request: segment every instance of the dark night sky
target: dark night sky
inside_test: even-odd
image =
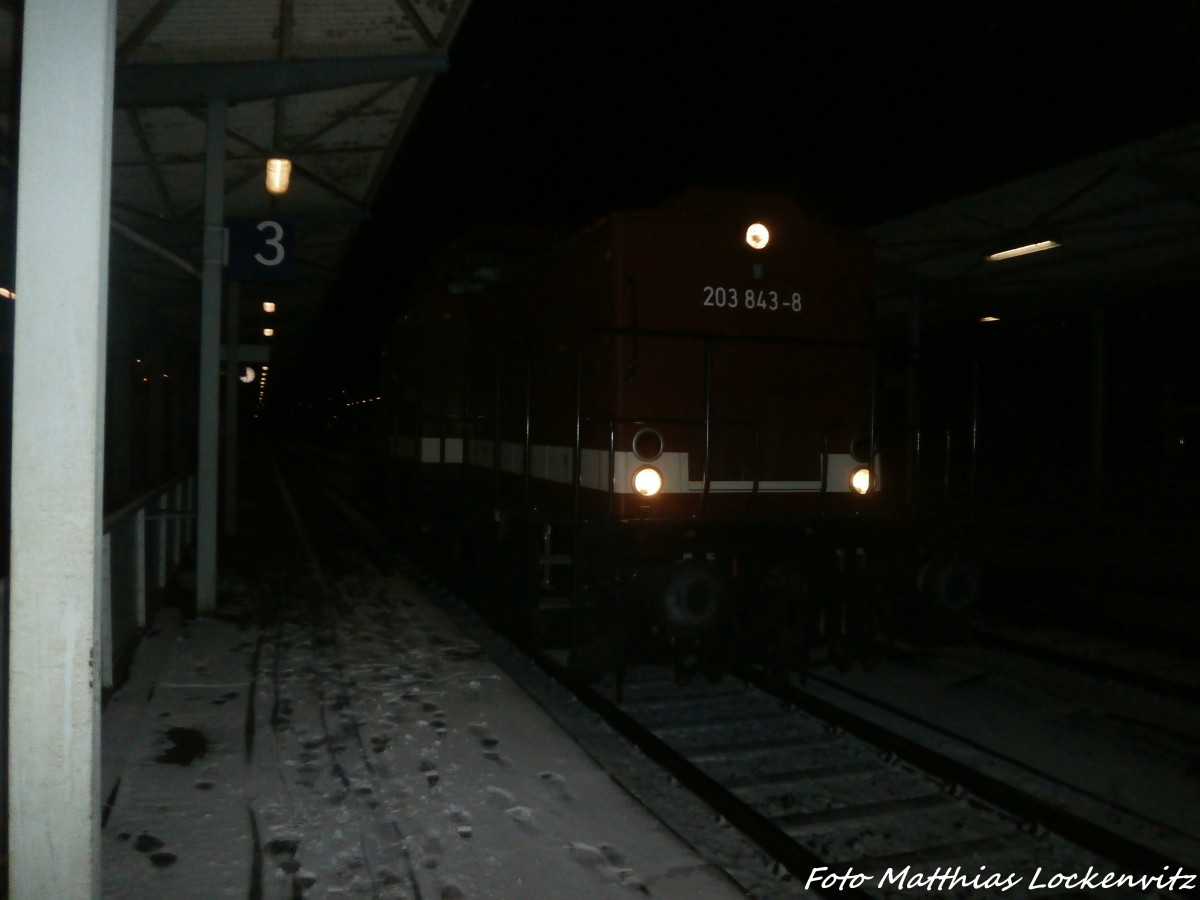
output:
[[[379,337],[404,302],[405,285],[425,259],[475,221],[586,224],[612,209],[652,205],[690,185],[770,190],[792,195],[809,213],[839,225],[860,228],[1200,119],[1200,4],[1193,2],[888,3],[836,2],[647,3],[642,0],[475,0],[450,53],[451,71],[435,83],[359,237],[321,333],[326,359],[374,359],[379,341],[361,337],[364,318]]]

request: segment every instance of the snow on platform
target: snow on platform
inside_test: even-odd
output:
[[[163,609],[139,649],[129,680],[110,700],[103,718],[103,896],[111,898],[333,897],[436,898],[742,897],[744,893],[633,799],[474,644],[405,578],[391,577],[339,586],[335,606],[279,597],[271,615],[259,609],[239,620],[181,618],[174,609]]]

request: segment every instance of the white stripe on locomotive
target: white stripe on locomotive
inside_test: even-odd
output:
[[[531,477],[568,485],[572,479],[572,447],[536,444],[531,447]],[[652,464],[664,476],[663,494],[697,494],[703,492],[703,482],[687,479],[689,455],[681,452],[663,452]],[[580,480],[583,488],[609,491],[609,453],[607,449],[584,448],[582,452]],[[420,463],[463,463],[463,439],[456,437],[422,437]],[[850,493],[850,473],[860,465],[847,453],[833,453],[828,455],[827,493]],[[633,494],[632,475],[635,470],[646,464],[630,451],[614,451],[614,492],[621,494]],[[761,480],[758,486],[759,493],[812,493],[821,491],[821,479],[813,480]],[[524,446],[516,442],[501,442],[500,471],[511,474],[522,474]],[[470,442],[470,463],[490,470],[495,464],[492,440],[479,438]],[[714,480],[708,490],[714,494],[749,493],[753,488],[752,480]],[[391,455],[399,459],[413,461],[415,456],[414,439],[394,436]]]

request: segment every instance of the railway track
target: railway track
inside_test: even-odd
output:
[[[713,811],[707,824],[713,835],[697,834],[694,822],[679,831],[694,844],[714,848],[712,862],[723,866],[756,897],[823,895],[843,897],[900,896],[918,892],[1003,897],[1098,893],[1115,898],[1186,892],[1197,887],[1183,863],[1075,816],[1047,800],[1013,788],[953,759],[946,758],[794,687],[778,697],[754,683],[753,675],[677,688],[665,667],[639,666],[628,672],[620,704],[611,679],[590,687],[574,684],[552,660],[538,659],[541,670],[522,660],[438,583],[423,578],[427,592],[528,689],[545,703],[587,749],[602,741],[560,695],[556,702],[540,679],[548,672],[656,765]],[[333,772],[364,768],[357,783],[371,785],[370,759],[361,742],[333,741],[325,742],[338,756]],[[745,851],[728,839],[734,829],[756,846],[764,869],[747,878]],[[629,788],[673,827],[677,810],[657,807],[643,789]],[[344,532],[336,565],[361,552],[348,549]],[[723,848],[732,846],[735,859],[720,859]]]
[[[1051,804],[1012,789],[791,688],[783,700],[750,682],[729,678],[717,685],[694,684],[681,691],[664,670],[640,669],[628,675],[619,707],[611,690],[583,691],[582,695],[643,750],[747,834],[790,873],[797,886],[832,896],[882,896],[910,890],[955,890],[973,895],[1018,896],[1027,891],[1099,888],[1097,878],[1084,882],[1088,872],[1132,876],[1126,884],[1105,886],[1105,896],[1142,896],[1157,889],[1186,888],[1188,869],[1176,861],[1074,817]]]
[[[1112,661],[1089,654],[1089,647],[1075,648],[1061,648],[1046,641],[1031,641],[996,630],[976,629],[972,637],[973,643],[981,647],[998,649],[1107,681],[1141,689],[1154,694],[1200,706],[1200,684],[1195,680],[1195,676],[1182,678],[1174,674],[1148,666],[1142,661]],[[1099,646],[1118,646],[1117,656],[1122,648],[1110,639]]]
[[[249,767],[280,770],[285,760],[300,760],[294,785],[281,790],[287,779],[261,779],[271,789],[248,800],[259,869],[252,876],[250,898],[301,897],[316,888],[374,897],[422,897],[410,851],[410,836],[402,832],[395,819],[380,812],[401,806],[387,761],[380,756],[392,738],[378,726],[379,695],[371,681],[376,671],[390,671],[393,664],[380,636],[408,625],[408,612],[363,591],[349,603],[342,596],[380,573],[369,549],[353,526],[349,511],[316,473],[311,463],[292,455],[273,461],[273,473],[292,524],[292,537],[304,564],[300,578],[308,589],[283,591],[296,598],[286,610],[274,610],[269,629],[260,630],[252,664],[251,705],[246,726],[246,756]],[[307,859],[304,843],[285,829],[296,822],[325,823],[321,833],[335,837],[321,849],[324,860]],[[423,666],[400,660],[397,667],[405,672],[398,690],[416,699],[427,680]],[[279,865],[273,878],[264,878],[261,860]]]

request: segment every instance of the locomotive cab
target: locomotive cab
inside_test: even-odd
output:
[[[580,660],[602,634],[642,629],[677,640],[684,630],[659,614],[684,596],[720,597],[721,611],[705,620],[725,638],[771,628],[751,623],[757,618],[786,618],[835,577],[839,558],[862,544],[861,521],[872,510],[881,486],[873,420],[873,356],[869,331],[870,248],[864,240],[805,218],[792,201],[772,196],[695,190],[658,209],[615,214],[559,246],[510,268],[500,280],[454,308],[470,325],[425,345],[426,396],[403,441],[410,462],[454,486],[456,497],[504,548],[491,554],[519,560],[538,596],[496,601],[534,645],[572,647]],[[435,311],[455,304],[444,298],[427,301],[427,320],[441,322]]]

